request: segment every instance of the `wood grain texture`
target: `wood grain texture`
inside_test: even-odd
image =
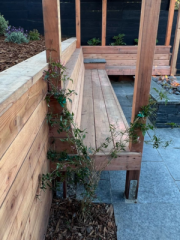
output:
[[[137,60],[106,60],[106,66],[136,66]],[[169,60],[154,60],[153,65],[156,66],[169,66]]]
[[[103,96],[105,104],[108,117],[109,124],[113,125],[116,129],[116,132],[123,133],[124,131],[125,133],[128,128],[128,124],[120,105],[116,98],[115,94],[108,77],[106,71],[100,70],[98,70],[99,77],[103,94]],[[125,145],[124,146],[125,151],[129,151],[128,145],[129,141],[129,138],[127,134],[121,135],[123,134],[119,134],[115,139],[113,139],[115,145],[118,142]]]
[[[44,235],[46,231],[47,223],[48,222],[50,206],[52,201],[52,195],[51,190],[47,189],[44,193],[44,191],[41,191],[40,195],[40,199],[39,199],[35,197],[31,206],[31,207],[24,231],[21,235],[21,239],[24,240],[30,239],[33,240],[42,240],[44,239]],[[46,161],[42,171],[44,174],[48,172],[46,171],[49,171],[49,163],[50,162]]]
[[[48,133],[48,124],[44,121],[25,159],[11,188],[1,208],[0,215],[0,221],[2,221],[4,227],[0,233],[1,239],[20,239],[20,233],[25,225],[25,220],[30,211],[29,206],[32,202],[32,201],[36,196],[39,183],[39,178],[41,171],[42,166],[46,158],[47,153]],[[26,173],[26,175],[23,174]]]
[[[100,46],[102,47],[96,46],[84,46],[82,47],[83,51],[83,54],[137,54],[138,52],[138,46]],[[170,54],[170,50],[171,46],[156,46],[154,54]]]
[[[81,44],[81,13],[80,0],[75,0],[76,8],[76,31],[77,45],[76,43],[77,48],[80,48]]]
[[[137,54],[110,54],[102,53],[98,54],[94,53],[90,54],[91,53],[87,54],[89,53],[85,54],[83,54],[85,59],[97,59],[114,60],[136,60],[137,58]],[[154,56],[154,60],[169,60],[169,54],[155,54]]]
[[[104,63],[86,63],[85,65],[84,63],[85,69],[105,69],[106,64]]]
[[[95,134],[94,115],[94,106],[93,101],[92,82],[92,71],[90,70],[85,70],[84,88],[83,93],[83,100],[81,118],[81,130],[86,130],[86,133],[88,130],[88,134],[86,134],[86,138],[84,139],[84,143],[85,145],[93,148],[94,150],[96,146],[95,139]]]
[[[154,55],[155,49],[157,49],[156,42],[158,25],[159,21],[160,6],[161,0],[155,0],[157,1],[149,0],[143,0],[142,3],[141,18],[139,36],[138,52],[136,68],[135,81],[133,101],[132,114],[132,123],[136,115],[140,110],[141,107],[147,105],[149,102],[149,97],[151,81],[152,72]],[[136,144],[130,144],[130,150],[137,152],[142,152],[143,144],[143,137],[140,132],[141,139],[140,137],[140,143]]]
[[[110,75],[135,75],[136,71],[136,67],[134,66],[107,66],[106,69],[107,74]],[[170,75],[170,66],[160,66],[156,67],[154,66],[152,70],[152,75]]]
[[[1,183],[0,188],[0,207],[1,207],[12,185],[25,158],[38,132],[40,127],[46,116],[47,110],[47,105],[45,101],[41,101],[23,128],[17,136],[1,159],[0,164],[1,173],[0,178]]]
[[[175,35],[174,40],[173,51],[171,61],[171,75],[175,76],[176,74],[177,69],[176,68],[177,61],[179,49],[180,37],[180,6],[178,12],[177,21]]]
[[[167,27],[166,34],[165,42],[165,46],[169,46],[170,44],[172,29],[174,16],[175,6],[176,0],[170,0],[169,12],[168,17]]]
[[[141,166],[141,154],[137,153],[129,152],[121,152],[123,153],[119,153],[117,158],[113,159],[111,159],[111,157],[107,155],[103,155],[99,154],[96,155],[94,160],[95,162],[95,166],[96,170],[100,170],[103,169],[107,171],[111,171],[130,170],[140,170]]]
[[[45,38],[46,54],[47,62],[51,61],[50,60],[50,58],[54,61],[59,61],[60,63],[61,57],[61,36],[60,17],[60,4],[59,0],[50,0],[52,1],[47,0],[43,0],[42,2],[43,6],[43,14],[44,32]],[[50,53],[50,50],[54,50],[52,51]]]
[[[106,32],[107,18],[107,0],[102,0],[102,38],[101,45],[104,46],[106,45]]]
[[[110,125],[108,117],[104,100],[100,82],[98,72],[97,70],[92,70],[92,89],[93,93],[94,111],[95,130],[96,144],[96,148],[98,148],[105,142],[106,138],[111,137],[112,137],[110,131]],[[113,147],[113,143],[111,142],[106,149],[104,149],[105,152],[109,152]]]
[[[47,92],[47,83],[41,79],[36,83],[22,96],[3,114],[0,117],[0,160],[3,155],[11,143],[26,123],[28,119],[31,115],[39,103],[45,96]]]

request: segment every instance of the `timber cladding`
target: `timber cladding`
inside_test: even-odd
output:
[[[0,226],[1,224],[0,237],[1,240],[14,240],[27,239],[40,240],[44,238],[44,234],[46,229],[51,201],[51,192],[48,190],[44,192],[40,192],[41,179],[42,173],[47,173],[49,170],[49,163],[46,156],[48,147],[48,137],[49,129],[46,121],[47,105],[44,99],[47,92],[47,84],[42,78],[34,79],[34,83],[30,77],[29,85],[23,88],[23,86],[27,84],[28,81],[20,88],[15,88],[16,84],[10,83],[15,86],[9,98],[4,100],[0,99],[0,183]],[[39,200],[37,197],[38,193],[40,195]],[[0,75],[3,79],[3,72]],[[0,78],[1,85],[3,89],[1,79]]]

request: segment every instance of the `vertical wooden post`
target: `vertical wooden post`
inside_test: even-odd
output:
[[[176,75],[176,71],[177,71],[176,67],[178,55],[179,50],[180,36],[180,8],[179,6],[177,21],[176,29],[175,34],[174,40],[173,51],[171,61],[171,75],[174,75],[172,76]]]
[[[49,62],[50,58],[50,54],[53,61],[60,61],[61,51],[61,37],[60,18],[60,4],[59,0],[44,0],[42,1],[43,5],[43,12],[44,30],[45,40],[46,52],[47,62]],[[52,51],[49,50],[51,49]]]
[[[106,31],[107,17],[107,0],[102,0],[102,46],[105,46],[106,44]]]
[[[166,33],[165,46],[169,46],[170,44],[172,30],[173,22],[175,8],[175,4],[176,0],[170,0],[169,14],[168,17],[167,29]]]
[[[81,22],[80,7],[80,0],[76,0],[76,34],[77,42],[76,47],[79,48],[80,48],[81,44]]]
[[[149,101],[149,97],[151,81],[152,72],[154,55],[156,43],[157,34],[159,19],[161,0],[142,0],[141,15],[139,35],[138,51],[136,69],[135,81],[133,101],[132,118],[132,123],[135,117],[140,110],[142,106],[147,105]],[[137,180],[136,198],[137,196],[139,181],[140,171],[127,171],[126,180],[126,185],[125,192],[126,198],[129,198],[129,194],[130,184],[131,180]],[[140,141],[138,144],[130,143],[130,151],[138,152],[142,152],[143,148],[143,143],[144,139],[142,134],[143,133],[139,132],[140,137]]]

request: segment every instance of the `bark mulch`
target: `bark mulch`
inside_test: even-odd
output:
[[[37,54],[45,50],[45,44],[44,37],[41,37],[40,40],[36,41],[31,41],[27,44],[22,44],[8,43],[4,41],[5,37],[1,35],[0,40],[0,72],[6,70],[6,69],[15,65]]]
[[[76,200],[66,199],[68,200],[60,199],[53,199],[50,215],[49,223],[47,231],[45,240],[101,240],[105,239],[110,240],[117,240],[116,233],[116,227],[114,218],[113,209],[112,205],[102,204],[92,204],[91,209],[86,221],[82,220],[81,215],[79,210],[80,208],[80,202]]]

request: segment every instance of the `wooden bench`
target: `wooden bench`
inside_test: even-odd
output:
[[[87,133],[86,138],[84,142],[87,146],[96,149],[104,142],[107,137],[111,137],[110,128],[111,124],[115,125],[118,131],[125,131],[129,127],[120,105],[115,94],[105,70],[92,69],[94,70],[85,70],[85,75],[83,96],[83,100],[81,118],[81,128],[82,130],[86,129]],[[126,146],[125,151],[120,153],[117,159],[113,159],[109,165],[105,161],[110,153],[115,143],[120,139],[114,139],[105,151],[105,153],[99,153],[95,158],[97,169],[103,165],[107,165],[105,170],[139,170],[141,163],[141,153],[133,153],[129,151],[128,144],[126,137],[124,135],[124,142]]]
[[[82,48],[76,49],[69,60],[66,65],[67,70],[66,73],[67,77],[74,81],[68,80],[63,87],[67,89],[74,90],[78,94],[71,97],[72,102],[68,102],[67,106],[69,111],[74,113],[74,120],[77,126],[82,130],[86,130],[87,134],[83,144],[96,149],[103,143],[107,137],[110,137],[110,124],[116,125],[117,131],[124,131],[129,127],[120,105],[109,80],[106,70],[102,69],[85,69]],[[141,158],[142,154],[138,152],[130,152],[127,142],[124,151],[119,153],[117,158],[111,160],[110,164],[108,164],[111,151],[114,145],[119,139],[113,139],[113,142],[108,147],[105,152],[96,154],[95,158],[94,158],[96,170],[104,169],[109,171],[114,170],[139,171],[141,167]],[[50,127],[50,148],[57,152],[66,151],[70,154],[76,154],[76,150],[72,151],[71,146],[66,142],[62,142],[59,138],[67,138],[65,133],[58,134],[55,128]],[[51,110],[52,113],[58,113],[62,110],[59,105],[52,101]],[[51,163],[51,169],[53,170],[56,164]]]

